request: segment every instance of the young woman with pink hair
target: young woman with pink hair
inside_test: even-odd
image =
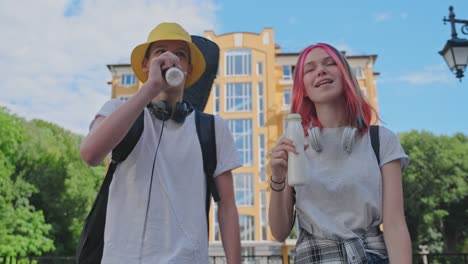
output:
[[[308,47],[301,52],[295,69],[291,113],[301,114],[303,128],[309,144],[305,146],[295,146],[292,141],[284,136],[280,138],[270,154],[272,175],[270,180],[271,194],[269,210],[270,227],[273,235],[278,241],[283,241],[288,237],[297,215],[300,232],[295,251],[294,263],[398,263],[412,263],[411,243],[404,214],[402,179],[402,174],[409,161],[395,133],[382,126],[378,127],[379,149],[376,154],[372,146],[370,132],[372,113],[378,119],[377,115],[362,93],[348,63],[342,54],[330,45],[320,43]],[[305,148],[306,170],[306,184],[290,187],[287,183],[287,167],[288,155],[297,155],[296,148]],[[384,227],[384,234],[379,227],[382,223]]]

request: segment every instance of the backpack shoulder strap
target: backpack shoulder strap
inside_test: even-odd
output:
[[[112,150],[111,161],[114,162],[119,163],[125,160],[129,155],[132,151],[139,140],[143,131],[144,127],[144,110],[139,116],[125,136],[121,142]]]
[[[206,217],[208,236],[209,234],[209,214],[211,202],[211,196],[213,196],[214,201],[218,202],[220,199],[216,184],[214,180],[214,174],[217,164],[215,126],[214,115],[208,114],[195,110],[195,115],[196,127],[197,133],[201,147],[203,160],[203,165],[207,184],[206,199],[205,207],[206,211]]]
[[[214,174],[217,164],[216,147],[215,126],[214,115],[204,113],[197,110],[195,111],[196,117],[196,123],[197,133],[201,146],[203,161],[204,169],[207,180],[207,188],[212,197],[217,203],[220,199],[214,180]]]
[[[379,130],[379,126],[373,125],[371,126],[370,127],[370,132],[371,144],[374,151],[374,153],[377,159],[378,164],[380,165],[380,145]]]

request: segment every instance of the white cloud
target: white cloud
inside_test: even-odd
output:
[[[112,77],[105,65],[115,63],[128,63],[130,53],[134,46],[145,41],[148,33],[155,25],[163,21],[171,21],[180,22],[191,34],[202,34],[204,30],[216,30],[215,14],[217,7],[213,0],[173,0],[169,1],[133,0],[116,0],[80,1],[79,9],[75,9],[74,16],[65,17],[64,12],[69,11],[68,0],[47,0],[37,1],[17,0],[0,1],[0,32],[2,32],[2,45],[0,45],[0,72],[4,75],[0,79],[0,106],[7,106],[12,112],[28,119],[37,118],[55,123],[77,133],[86,134],[88,125],[94,114],[105,101],[110,98],[110,87],[107,83]]]
[[[380,13],[374,14],[374,21],[377,22],[382,22],[390,20],[392,18],[392,14],[389,12],[384,12]]]
[[[406,82],[412,85],[425,85],[434,83],[445,82],[449,82],[453,80],[454,76],[451,75],[450,72],[445,64],[440,64],[436,65],[428,66],[422,70],[401,75],[396,79],[400,81]]]

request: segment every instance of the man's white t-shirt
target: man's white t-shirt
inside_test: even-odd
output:
[[[177,123],[172,120],[165,121],[162,133],[163,122],[155,118],[146,108],[144,114],[144,129],[141,137],[132,152],[125,161],[118,165],[110,186],[104,240],[103,264],[160,263],[189,264],[202,263],[209,263],[207,230],[205,209],[206,189],[206,180],[204,175],[202,154],[195,123],[195,112],[188,115],[183,123]],[[225,121],[216,115],[215,122],[217,161],[215,177],[225,172],[241,166],[233,137]],[[107,102],[96,115],[107,116],[124,103],[115,99]],[[153,164],[160,135],[161,139],[153,171]],[[145,235],[143,235],[146,213],[147,219]],[[150,201],[147,214],[148,199]],[[151,181],[151,195],[149,195]]]

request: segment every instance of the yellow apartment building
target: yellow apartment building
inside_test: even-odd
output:
[[[283,132],[285,118],[290,109],[293,71],[300,51],[296,53],[282,53],[280,47],[275,42],[273,28],[265,28],[259,33],[239,32],[217,35],[212,31],[205,31],[203,36],[217,43],[220,48],[220,56],[218,72],[205,111],[221,116],[226,119],[234,137],[243,166],[233,172],[236,201],[238,207],[243,255],[256,256],[287,255],[294,242],[294,234],[284,243],[275,242],[268,225],[269,181],[268,153]],[[357,78],[361,88],[375,109],[378,110],[376,79],[377,73],[373,71],[377,55],[346,56]],[[107,65],[112,75],[111,88],[111,97],[126,100],[142,86],[137,80],[129,64]],[[213,205],[210,216],[210,256],[219,256],[223,254],[219,229],[216,217],[216,205]]]

